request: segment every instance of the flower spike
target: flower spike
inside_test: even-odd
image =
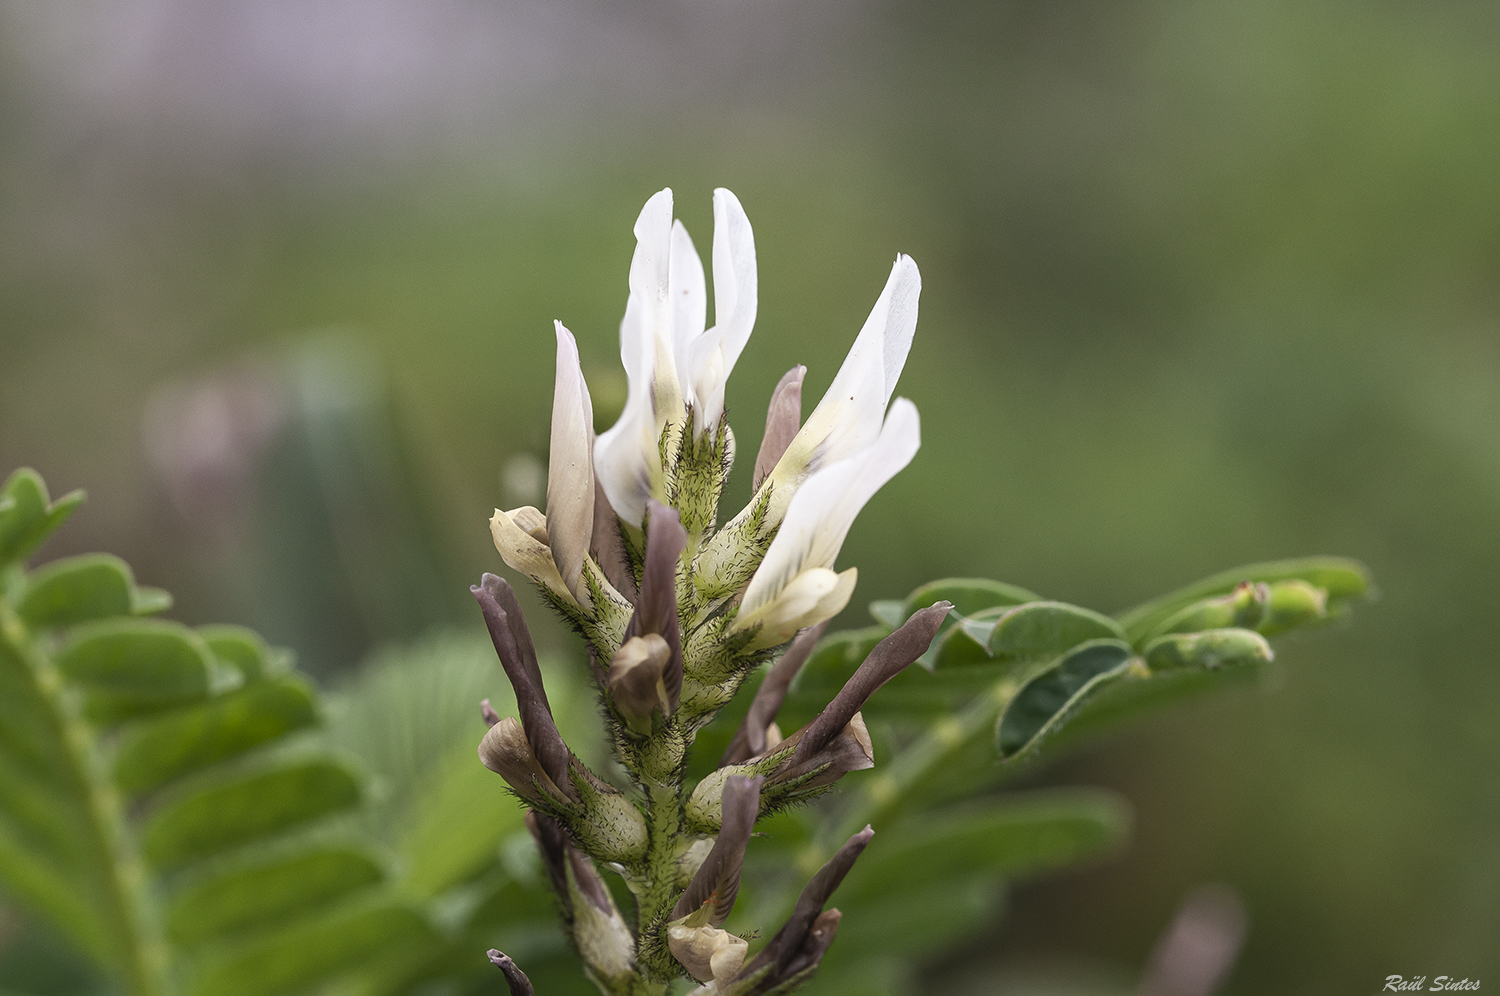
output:
[[[592,404],[573,335],[559,322],[545,514],[530,505],[494,514],[490,532],[505,563],[534,581],[546,601],[582,636],[604,709],[613,759],[637,790],[628,792],[595,774],[563,743],[548,702],[535,652],[510,585],[489,574],[473,590],[517,700],[519,716],[502,717],[485,701],[479,756],[531,808],[526,819],[560,906],[568,938],[601,992],[666,992],[686,973],[703,983],[693,996],[786,996],[808,979],[835,938],[841,913],[823,906],[871,835],[857,834],[808,884],[791,919],[748,967],[749,941],[724,930],[736,901],[749,840],[759,815],[813,799],[847,773],[874,766],[874,748],[860,710],[873,691],[923,653],[949,607],[945,602],[919,613],[881,643],[815,720],[783,738],[775,718],[832,617],[850,603],[859,571],[835,566],[855,517],[878,490],[912,460],[920,444],[920,423],[912,402],[892,397],[914,335],[921,281],[915,262],[901,255],[828,391],[803,422],[804,366],[787,370],[769,399],[763,435],[751,469],[753,500],[723,523],[719,508],[736,456],[735,434],[725,413],[725,384],[752,335],[759,305],[755,233],[738,198],[723,188],[713,192],[712,326],[708,270],[664,188],[648,199],[638,214],[619,344],[628,389],[618,421],[595,437]],[[771,664],[719,766],[687,790],[687,760],[696,736],[769,659]],[[627,921],[602,877],[604,870],[622,877],[637,906]],[[509,958],[493,952],[515,994],[532,989]]]
[[[495,949],[491,949],[486,953],[489,961],[501,970],[506,979],[510,996],[535,996],[535,991],[528,977],[515,963],[510,957]]]

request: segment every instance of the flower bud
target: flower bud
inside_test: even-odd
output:
[[[589,599],[580,600],[563,580],[548,544],[545,517],[534,507],[524,506],[510,511],[495,510],[490,522],[493,542],[507,566],[529,577],[548,592],[560,605],[588,615],[593,614]]]
[[[941,601],[915,613],[897,630],[876,644],[833,700],[809,726],[797,746],[794,764],[805,763],[846,726],[876,691],[925,652],[952,607],[950,602]]]
[[[507,582],[493,574],[484,574],[481,585],[471,587],[471,592],[479,603],[498,656],[515,692],[522,727],[533,759],[568,799],[576,799],[567,777],[572,754],[562,740],[551,714],[534,649],[512,589]],[[491,727],[491,735],[500,726]],[[507,756],[515,758],[512,750]]]
[[[801,427],[801,390],[807,367],[798,364],[787,372],[777,384],[768,407],[765,430],[754,468],[752,490],[758,490],[762,482],[781,458]]]
[[[694,979],[704,983],[731,979],[739,973],[748,951],[748,942],[741,938],[719,928],[708,926],[689,926],[684,923],[668,924],[667,941],[669,950]]]
[[[647,520],[648,530],[641,585],[635,608],[626,631],[628,637],[611,660],[607,679],[615,707],[635,731],[650,732],[652,713],[659,709],[665,719],[675,714],[681,695],[683,675],[682,651],[676,592],[677,568],[688,539],[675,510],[652,500],[648,504]]]
[[[520,722],[514,717],[506,717],[491,727],[481,741],[478,750],[479,757],[484,766],[501,775],[515,792],[532,803],[550,808],[569,805],[573,800],[544,769],[536,757]]]
[[[722,796],[728,783],[735,777],[762,775],[765,779],[760,798],[761,806],[766,809],[807,800],[851,771],[864,770],[873,766],[873,745],[861,715],[857,713],[819,749],[801,758],[796,757],[796,749],[811,728],[806,726],[778,742],[759,755],[740,763],[719,768],[702,779],[689,797],[684,810],[687,825],[699,832],[716,832],[721,825]]]
[[[759,811],[762,777],[729,777],[723,789],[721,827],[714,845],[672,911],[672,920],[680,920],[703,909],[707,924],[718,927],[727,919],[737,895],[744,856]]]
[[[831,944],[841,917],[837,910],[824,911],[824,907],[875,833],[867,826],[853,836],[813,877],[800,895],[794,911],[784,926],[739,974],[734,981],[743,984],[728,990],[739,996],[759,996],[815,969]]]
[[[502,971],[506,979],[510,996],[535,996],[534,989],[529,979],[509,957],[495,949],[490,949],[487,953],[488,960]]]
[[[635,944],[633,935],[591,860],[570,843],[565,843],[567,885],[569,902],[573,913],[572,933],[580,955],[593,973],[618,986],[631,978],[635,962]]]
[[[611,660],[607,678],[612,703],[630,726],[640,732],[650,732],[652,713],[659,710],[664,717],[670,716],[673,710],[663,679],[664,672],[672,655],[671,649],[660,635],[653,633],[629,638]]]
[[[582,373],[575,338],[561,323],[556,321],[557,355],[547,487],[548,546],[564,585],[581,604],[590,600],[583,588],[583,567],[593,536],[595,501],[593,413],[588,389]]]

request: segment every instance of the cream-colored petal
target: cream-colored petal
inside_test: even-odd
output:
[[[574,337],[560,322],[556,322],[557,354],[547,491],[548,542],[561,578],[577,599],[588,597],[581,589],[583,565],[592,539],[595,492],[593,461],[593,412]]]
[[[496,509],[490,523],[492,537],[496,547],[505,563],[545,587],[564,603],[576,607],[587,615],[592,615],[591,603],[585,598],[581,603],[564,583],[548,546],[518,524],[517,519],[525,520],[524,508],[512,513]]]

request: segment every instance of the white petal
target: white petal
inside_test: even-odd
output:
[[[672,304],[672,340],[680,379],[686,395],[690,380],[684,369],[687,347],[705,332],[707,297],[704,269],[688,233],[680,221],[673,221],[671,235],[670,286],[669,292]]]
[[[732,631],[758,626],[760,630],[745,649],[755,650],[778,645],[790,639],[801,629],[819,624],[835,616],[847,606],[857,583],[858,570],[852,567],[838,574],[826,568],[814,567],[799,573],[773,600],[758,611],[737,616]]]
[[[835,379],[786,452],[770,478],[780,490],[795,486],[806,473],[847,457],[871,445],[881,429],[883,414],[906,361],[916,327],[921,281],[916,264],[906,255],[899,256],[882,292]]]
[[[753,613],[773,601],[794,578],[811,568],[831,568],[857,515],[879,488],[910,462],[920,445],[920,421],[915,405],[905,398],[896,400],[874,444],[851,457],[826,466],[808,476],[792,497],[778,532],[745,592],[741,613]]]
[[[733,369],[752,332],[758,305],[758,277],[753,230],[738,198],[727,189],[719,188],[714,191],[715,224],[713,250],[713,270],[716,326],[724,336],[724,363],[726,374]]]
[[[557,353],[546,504],[549,540],[553,557],[565,584],[579,598],[583,564],[592,536],[594,500],[593,441],[593,416],[590,396],[582,372],[575,338],[560,322],[556,322]]]
[[[668,188],[650,197],[634,225],[637,244],[630,271],[630,293],[621,330],[621,356],[628,380],[627,402],[618,421],[595,441],[594,464],[601,485],[619,517],[639,527],[644,517],[646,500],[663,495],[663,477],[658,442],[665,420],[681,409],[681,396],[674,365],[671,336],[672,315],[669,298],[672,219],[672,196]]]

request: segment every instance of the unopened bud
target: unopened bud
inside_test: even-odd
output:
[[[510,996],[535,996],[533,987],[528,977],[519,968],[510,957],[495,949],[490,949],[487,953],[488,960],[502,971],[506,979]]]
[[[719,928],[708,926],[689,926],[683,923],[669,924],[667,931],[668,949],[694,979],[705,983],[734,978],[743,966],[748,949],[748,942]]]
[[[671,650],[663,636],[652,633],[628,639],[612,658],[608,673],[608,682],[611,698],[616,708],[634,730],[650,732],[652,713],[659,710],[664,717],[670,716],[673,710],[664,681],[664,672],[671,658]]]
[[[801,894],[790,918],[773,938],[740,973],[741,985],[750,984],[743,992],[750,996],[771,992],[789,980],[816,968],[836,933],[840,915],[837,910],[824,911],[824,907],[873,836],[873,830],[868,826],[848,840],[845,844],[812,878]]]
[[[751,489],[758,490],[761,483],[776,465],[800,429],[801,423],[801,390],[807,367],[798,365],[787,372],[777,384],[768,407],[765,430],[755,464]]]
[[[572,800],[542,767],[531,747],[521,723],[514,717],[506,717],[492,726],[481,741],[478,750],[480,761],[489,769],[501,775],[515,792],[531,802],[548,807],[567,806]]]

